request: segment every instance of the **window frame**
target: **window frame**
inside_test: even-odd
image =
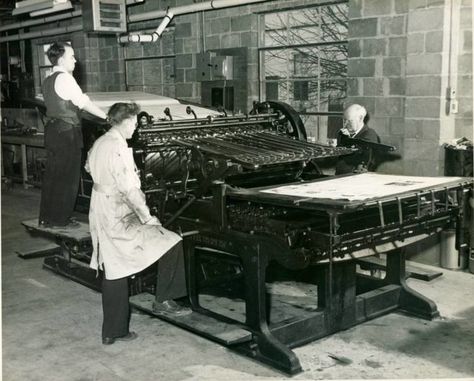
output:
[[[286,78],[268,79],[265,76],[265,54],[269,51],[285,50],[291,53],[291,49],[320,47],[329,46],[345,45],[347,52],[348,39],[336,39],[333,41],[320,41],[294,44],[288,43],[292,32],[299,29],[303,29],[307,25],[292,27],[290,20],[290,11],[298,11],[308,9],[314,9],[324,7],[328,7],[343,4],[348,4],[348,0],[337,0],[313,5],[304,5],[297,7],[267,11],[263,12],[259,15],[258,24],[259,37],[258,42],[258,57],[259,97],[260,101],[266,100],[266,85],[269,83],[281,83],[286,82],[286,87],[289,94],[293,94],[293,98],[289,96],[281,101],[292,101],[304,102],[304,100],[296,100],[294,97],[296,92],[293,85],[297,82],[305,81],[317,83],[317,88],[316,111],[296,110],[304,119],[313,116],[317,118],[317,126],[315,131],[307,131],[309,136],[312,136],[312,140],[317,140],[325,143],[328,137],[328,126],[321,128],[320,123],[320,117],[327,117],[329,122],[329,118],[337,118],[338,122],[342,127],[342,117],[343,111],[324,111],[320,110],[321,102],[321,83],[329,81],[345,81],[345,88],[341,103],[342,104],[347,97],[347,65],[348,55],[346,55],[345,66],[346,68],[345,75],[337,77],[326,77],[322,78],[320,71],[318,76],[313,75],[306,77],[291,77],[291,63],[294,63],[293,58],[286,57],[287,65]],[[281,44],[265,46],[265,42],[268,31],[266,28],[265,17],[271,14],[280,14],[287,11],[287,18],[283,26],[278,30],[285,30],[286,37],[281,38],[287,41]],[[312,27],[319,25],[316,21]]]

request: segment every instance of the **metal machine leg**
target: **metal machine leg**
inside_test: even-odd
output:
[[[271,332],[268,325],[266,307],[266,294],[265,281],[268,259],[266,255],[260,251],[259,244],[254,248],[250,249],[251,253],[242,256],[243,267],[245,276],[246,294],[246,325],[253,331],[255,347],[251,349],[251,355],[262,361],[291,374],[294,374],[302,371],[299,361],[293,351],[279,341]]]
[[[398,249],[387,253],[387,263],[386,282],[389,284],[397,284],[401,286],[399,301],[399,308],[405,312],[427,319],[432,319],[440,316],[439,312],[435,303],[431,300],[409,287],[406,282],[405,265],[405,251],[402,249]]]

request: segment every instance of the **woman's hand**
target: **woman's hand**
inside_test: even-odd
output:
[[[154,216],[152,216],[145,224],[147,225],[162,226],[161,222]]]

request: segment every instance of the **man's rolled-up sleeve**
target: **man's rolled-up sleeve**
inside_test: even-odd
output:
[[[76,106],[81,109],[90,101],[89,97],[83,93],[73,76],[67,73],[61,73],[57,78],[55,82],[55,91],[59,96],[65,100],[69,100]]]

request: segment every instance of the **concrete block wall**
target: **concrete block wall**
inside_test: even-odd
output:
[[[368,110],[370,117],[369,125],[375,129],[385,143],[394,145],[403,151],[403,123],[405,115],[406,55],[407,40],[406,31],[408,12],[406,1],[376,0],[358,0],[349,2],[349,39],[348,80],[349,80],[347,104],[354,103],[363,104]],[[386,168],[391,172],[397,172],[397,164],[389,163],[384,165],[393,168]]]
[[[463,2],[461,9],[450,6],[461,3],[456,0],[432,0],[355,0],[349,2],[349,22],[348,103],[360,103],[366,106],[371,116],[370,125],[377,130],[383,142],[395,145],[402,159],[386,162],[379,167],[380,172],[412,175],[442,175],[444,171],[444,152],[443,143],[455,137],[472,135],[472,26],[470,2]],[[450,24],[451,13],[460,15],[461,23],[453,23],[455,31],[458,27],[461,38],[458,60],[450,58]],[[457,75],[459,114],[446,114],[446,88]],[[449,67],[450,60],[456,63],[454,67]]]
[[[125,87],[123,61],[123,54],[119,45],[117,44],[115,36],[107,36],[91,35],[80,32],[61,35],[54,38],[46,37],[33,40],[32,43],[33,55],[32,53],[34,67],[38,67],[39,63],[39,55],[43,44],[51,43],[57,41],[70,41],[74,49],[77,61],[73,75],[84,92],[124,91]],[[35,90],[37,94],[41,92],[39,75],[35,75]]]
[[[207,51],[218,51],[226,49],[247,48],[245,84],[238,88],[234,88],[234,93],[240,95],[236,102],[236,109],[246,113],[251,109],[253,101],[259,99],[258,72],[258,13],[281,9],[289,9],[299,6],[314,5],[325,2],[322,0],[277,0],[259,4],[249,5],[180,16],[175,17],[173,21],[174,29],[173,34],[174,38],[175,66],[175,97],[189,101],[201,103],[202,99],[202,83],[196,80],[197,54]],[[172,1],[160,0],[133,6],[128,8],[131,14],[141,13],[154,10],[160,10],[179,5],[193,4],[193,0]],[[132,82],[136,78],[128,76],[128,82]],[[147,22],[146,26],[153,27],[153,22]],[[138,69],[134,75],[140,76]],[[154,29],[158,25],[155,21]],[[165,43],[164,47],[170,45]]]
[[[472,65],[473,53],[473,42],[472,37],[473,31],[472,8],[472,0],[463,0],[460,11],[459,34],[459,51],[458,64],[457,95],[459,103],[459,112],[456,116],[455,127],[455,133],[456,137],[466,137],[473,140],[473,80]]]

